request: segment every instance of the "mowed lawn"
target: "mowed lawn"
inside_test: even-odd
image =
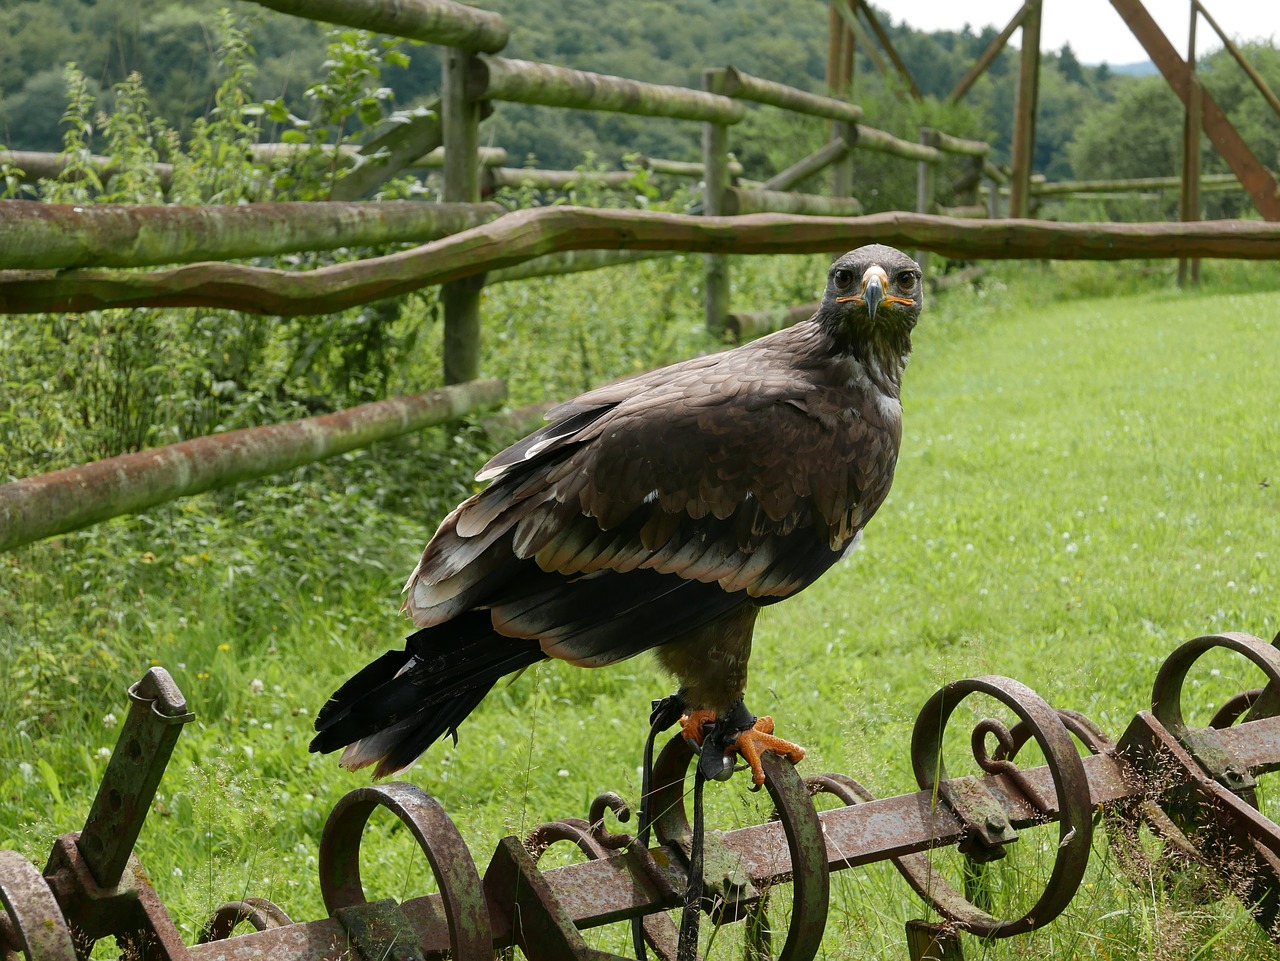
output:
[[[1123,280],[1096,298],[1072,296],[1075,271],[1064,267],[1020,268],[1013,282],[939,297],[927,305],[904,388],[905,438],[893,493],[867,530],[863,547],[800,597],[772,608],[759,620],[748,704],[810,750],[803,771],[849,773],[881,796],[913,790],[909,752],[912,724],[925,699],[947,681],[989,673],[1014,676],[1057,706],[1084,711],[1115,737],[1148,701],[1160,662],[1184,639],[1235,629],[1271,638],[1280,626],[1280,292],[1239,292],[1219,264],[1200,291],[1126,291]],[[66,624],[76,683],[61,681],[59,703],[35,712],[12,701],[0,711],[0,847],[17,847],[41,864],[55,834],[80,827],[116,732],[105,716],[128,711],[119,683],[158,661],[173,671],[199,718],[184,733],[137,851],[188,937],[220,902],[252,895],[274,898],[297,920],[322,916],[314,862],[319,831],[334,801],[366,780],[305,752],[311,721],[329,691],[372,656],[399,642],[398,591],[436,517],[414,524],[354,525],[334,569],[279,598],[277,609],[237,621],[233,600],[245,550],[230,522],[209,523],[204,544],[177,544],[157,521],[152,562],[141,558],[142,536],[93,532],[56,547],[20,551],[10,562],[16,588],[3,622],[3,643],[17,652],[51,620]],[[436,747],[404,777],[439,798],[460,826],[482,870],[498,837],[558,817],[585,817],[592,796],[610,789],[634,800],[649,701],[669,690],[652,661],[644,658],[598,672],[547,664],[494,693],[462,729],[458,747]],[[1043,932],[1002,944],[965,943],[970,956],[1058,958],[1279,957],[1236,901],[1217,902],[1200,878],[1121,869],[1099,836],[1086,889],[1064,917]],[[906,958],[901,921],[931,914],[888,867],[844,872],[834,890],[825,954],[834,958]],[[430,888],[429,870],[390,819],[376,818],[366,835],[365,874],[369,897],[409,898]],[[1027,832],[1015,857],[994,874],[997,905],[1031,905],[1056,843],[1056,828]],[[147,618],[96,619],[74,600],[84,558],[148,578],[145,590],[116,585],[112,596],[146,608]],[[1260,675],[1225,656],[1206,658],[1186,694],[1193,724]],[[710,826],[725,829],[763,820],[768,813],[741,776],[708,789]],[[989,701],[953,718],[951,773],[972,771],[961,752],[973,719],[994,711]],[[259,542],[250,567],[270,564],[273,549],[306,550],[303,517],[293,539]],[[273,510],[262,488],[246,487],[241,512]],[[611,951],[627,949],[621,925],[591,935]],[[737,957],[734,931],[716,932],[712,956]],[[187,572],[156,580],[153,560]],[[108,543],[140,549],[113,559]],[[166,516],[202,511],[200,498]]]

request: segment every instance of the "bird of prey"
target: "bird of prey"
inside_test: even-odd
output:
[[[684,734],[727,770],[735,753],[750,764],[756,784],[763,782],[760,751],[778,752],[798,761],[804,750],[774,736],[771,718],[754,719],[743,703],[754,624],[759,609],[801,591],[847,553],[890,490],[901,439],[900,384],[922,302],[921,267],[895,248],[872,244],[842,255],[830,267],[822,303],[812,319],[728,351],[693,359],[596,389],[549,411],[549,423],[491,459],[476,478],[491,483],[446,516],[407,582],[404,608],[417,628],[402,650],[391,650],[356,674],[334,694],[318,715],[312,752],[346,748],[340,763],[352,770],[375,764],[375,778],[398,772],[459,725],[499,679],[549,657],[592,668],[610,664],[651,649],[678,682]]]

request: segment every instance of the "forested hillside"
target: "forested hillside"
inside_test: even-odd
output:
[[[158,113],[183,131],[209,109],[216,84],[216,18],[208,7],[162,0],[0,0],[0,142],[16,149],[60,149],[59,121],[65,106],[63,66],[74,59],[107,106],[112,86],[137,69]],[[805,89],[823,89],[828,11],[821,0],[677,0],[485,0],[513,26],[507,55],[659,82],[697,86],[703,68],[728,64]],[[1068,47],[1043,60],[1035,165],[1050,179],[1177,173],[1181,106],[1160,77],[1135,77],[1081,64]],[[502,104],[482,128],[482,142],[506,148],[516,164],[533,157],[541,167],[569,168],[591,155],[614,163],[629,152],[687,160],[697,157],[699,129],[692,123]],[[933,123],[957,135],[983,138],[994,144],[996,161],[1008,159],[1018,51],[1007,48],[956,110],[912,103],[899,91],[891,90],[860,51],[855,92],[871,123],[913,140],[919,123]],[[323,26],[273,13],[251,3],[232,3],[233,14],[249,27],[258,62],[254,91],[260,100],[280,97],[304,114],[303,90],[318,77],[325,54]],[[923,33],[896,22],[888,11],[877,12],[923,93],[942,99],[993,37],[995,30]],[[1234,62],[1219,54],[1203,64],[1203,80],[1265,164],[1280,164],[1280,126]],[[734,131],[734,149],[752,176],[766,175],[823,140],[821,125],[789,119],[774,111],[755,111]],[[434,47],[405,44],[408,66],[387,68],[379,81],[394,90],[396,107],[408,107],[432,96],[438,89],[439,65]],[[1280,86],[1280,55],[1271,47],[1249,46],[1246,52],[1273,86]],[[1205,170],[1226,169],[1206,147]],[[862,171],[864,181],[881,173],[875,168]]]

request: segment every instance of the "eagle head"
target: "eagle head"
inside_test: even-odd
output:
[[[921,266],[898,249],[873,243],[838,257],[830,267],[823,299],[817,319],[838,341],[858,354],[887,352],[904,359],[911,349],[910,334],[916,323],[923,305],[923,287]]]

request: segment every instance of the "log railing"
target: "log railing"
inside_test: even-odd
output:
[[[445,379],[468,397],[488,389],[477,386],[482,285],[592,269],[684,251],[706,253],[706,317],[709,328],[745,338],[798,315],[796,310],[730,314],[729,254],[829,252],[875,241],[963,258],[1068,258],[1109,259],[1190,256],[1280,259],[1280,225],[1238,221],[1173,224],[1059,224],[995,219],[1009,173],[990,162],[990,145],[923,128],[916,143],[864,124],[858,105],[753,76],[733,67],[705,71],[701,91],[493,56],[506,47],[508,27],[498,14],[448,0],[257,0],[264,6],[302,16],[443,45],[442,98],[360,147],[319,147],[353,160],[328,202],[214,207],[66,206],[18,202],[0,205],[0,312],[82,311],[112,307],[206,306],[285,316],[325,313],[439,284],[445,319]],[[495,100],[683,119],[703,123],[701,163],[646,158],[640,165],[656,174],[702,179],[701,215],[554,207],[503,215],[499,205],[477,203],[481,195],[509,185],[559,191],[576,184],[618,189],[631,181],[634,172],[517,170],[506,168],[506,151],[479,147],[479,123]],[[832,138],[818,150],[761,183],[748,183],[731,152],[731,134],[749,102],[832,122]],[[917,212],[864,216],[852,190],[849,159],[854,150],[880,151],[918,164]],[[442,167],[444,203],[353,203],[396,172],[411,166]],[[298,251],[417,243],[415,248],[304,272],[225,262]],[[1150,178],[1137,182],[1029,183],[1039,198],[1094,190],[1163,189],[1170,185]],[[54,154],[0,153],[30,176],[59,176],[63,162]],[[966,168],[950,181],[948,207],[935,196],[936,167],[949,157],[964,157]],[[219,478],[156,485],[162,500],[236,478],[235,468]],[[834,172],[831,195],[796,192],[800,185],[828,168]],[[264,143],[253,148],[255,160],[269,163],[305,147]],[[72,527],[91,522],[98,508],[87,502],[75,510],[57,505]],[[1205,177],[1205,189],[1230,187],[1229,178]],[[978,186],[985,179],[988,208],[978,204]],[[1010,26],[1019,26],[1036,4],[1028,3]],[[94,158],[105,175],[110,175],[110,158]],[[172,170],[156,165],[162,183]]]

